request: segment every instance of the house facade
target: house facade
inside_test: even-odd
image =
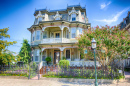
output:
[[[127,15],[123,20],[118,26],[119,26],[120,30],[124,29],[128,31],[130,34],[130,12],[129,10]]]
[[[124,29],[128,31],[130,35],[130,12],[129,10],[127,15],[119,25],[118,25],[120,30],[123,30]],[[122,62],[124,65],[124,67],[130,67],[130,54],[128,58],[129,59],[121,60],[124,62]],[[120,63],[119,62],[119,64],[120,64]]]
[[[79,5],[74,5],[72,6],[67,6],[67,8],[66,9],[58,10],[51,10],[43,9],[35,10],[34,14],[35,18],[34,24],[29,28],[28,29],[31,33],[31,38],[32,56],[32,61],[37,62],[35,63],[45,65],[46,63],[45,58],[47,57],[51,57],[52,61],[51,64],[57,64],[57,60],[58,62],[64,58],[65,58],[70,61],[70,64],[79,64],[82,63],[78,61],[80,61],[80,51],[78,51],[78,46],[75,44],[78,42],[76,38],[76,37],[80,36],[83,32],[83,30],[87,30],[91,25],[92,24],[88,23],[88,19],[86,13],[86,8]],[[77,60],[77,63],[76,62]]]

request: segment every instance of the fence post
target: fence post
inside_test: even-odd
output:
[[[39,74],[39,64],[38,66],[38,81],[40,77]]]
[[[124,73],[124,66],[122,62],[122,70],[123,76],[125,76]]]
[[[113,72],[112,74],[113,65],[111,63],[111,78],[113,81]]]
[[[30,79],[30,62],[29,65],[29,74],[28,79]]]

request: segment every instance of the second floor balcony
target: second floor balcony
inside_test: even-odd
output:
[[[60,43],[73,43],[78,42],[76,38],[74,38],[78,36],[76,35],[78,35],[76,30],[78,30],[76,28],[72,28],[70,33],[67,27],[66,27],[62,30],[61,31],[60,27],[47,27],[44,31],[38,30],[32,33],[32,40],[31,45],[45,44]]]

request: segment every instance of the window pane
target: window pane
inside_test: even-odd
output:
[[[36,40],[40,40],[40,31],[37,31],[36,36]]]
[[[38,20],[38,18],[35,18],[35,24],[37,24]]]
[[[43,51],[42,61],[45,61],[46,55],[46,51]]]
[[[46,56],[42,56],[42,61],[47,61],[45,60]]]
[[[82,34],[82,29],[80,28],[79,30],[79,34]]]
[[[47,38],[47,32],[45,30],[43,33],[43,39]]]
[[[38,49],[37,52],[37,56],[39,56],[40,51]]]
[[[57,16],[56,20],[60,20],[59,16],[58,18]]]
[[[38,61],[38,56],[35,56],[35,61]]]
[[[32,41],[34,41],[35,33],[36,32],[33,32],[32,37]]]
[[[60,38],[60,33],[56,33],[56,38]]]
[[[39,17],[39,21],[42,21],[42,17]]]
[[[71,37],[74,38],[76,37],[76,28],[72,28],[71,31]]]
[[[76,14],[72,14],[71,17],[72,17],[72,21],[76,21]]]
[[[76,21],[76,18],[72,18],[72,21]]]

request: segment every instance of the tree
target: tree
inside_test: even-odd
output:
[[[29,62],[30,64],[31,58],[30,56],[31,50],[30,46],[27,40],[25,39],[24,38],[23,43],[21,49],[19,53],[20,59],[20,61],[24,61],[22,62],[27,63]]]
[[[93,54],[94,53],[90,52],[90,49],[87,50],[89,51],[88,54],[86,55],[84,55],[83,51],[84,47],[86,47],[91,46],[91,42],[92,38],[96,38],[95,39],[97,42],[96,55],[97,53],[97,60],[101,63],[99,64],[105,65],[109,65],[112,61],[116,59],[120,59],[120,60],[128,58],[128,57],[130,50],[130,35],[127,31],[118,29],[118,27],[114,26],[115,27],[110,27],[106,25],[105,27],[103,26],[102,25],[100,29],[99,26],[98,26],[94,28],[90,28],[86,31],[84,31],[84,34],[79,37],[78,38],[78,46],[81,53],[81,56],[84,57],[89,58],[87,57],[92,58],[93,58]],[[103,52],[104,51],[106,52]]]
[[[15,41],[11,42],[3,39],[6,38],[10,38],[10,35],[8,34],[7,33],[9,29],[7,28],[2,28],[4,29],[0,29],[0,65],[3,64],[8,64],[10,61],[10,64],[13,60],[11,59],[15,59],[14,58],[11,53],[11,52],[8,54],[5,52],[9,50],[5,49],[9,46],[14,44],[18,42]]]

